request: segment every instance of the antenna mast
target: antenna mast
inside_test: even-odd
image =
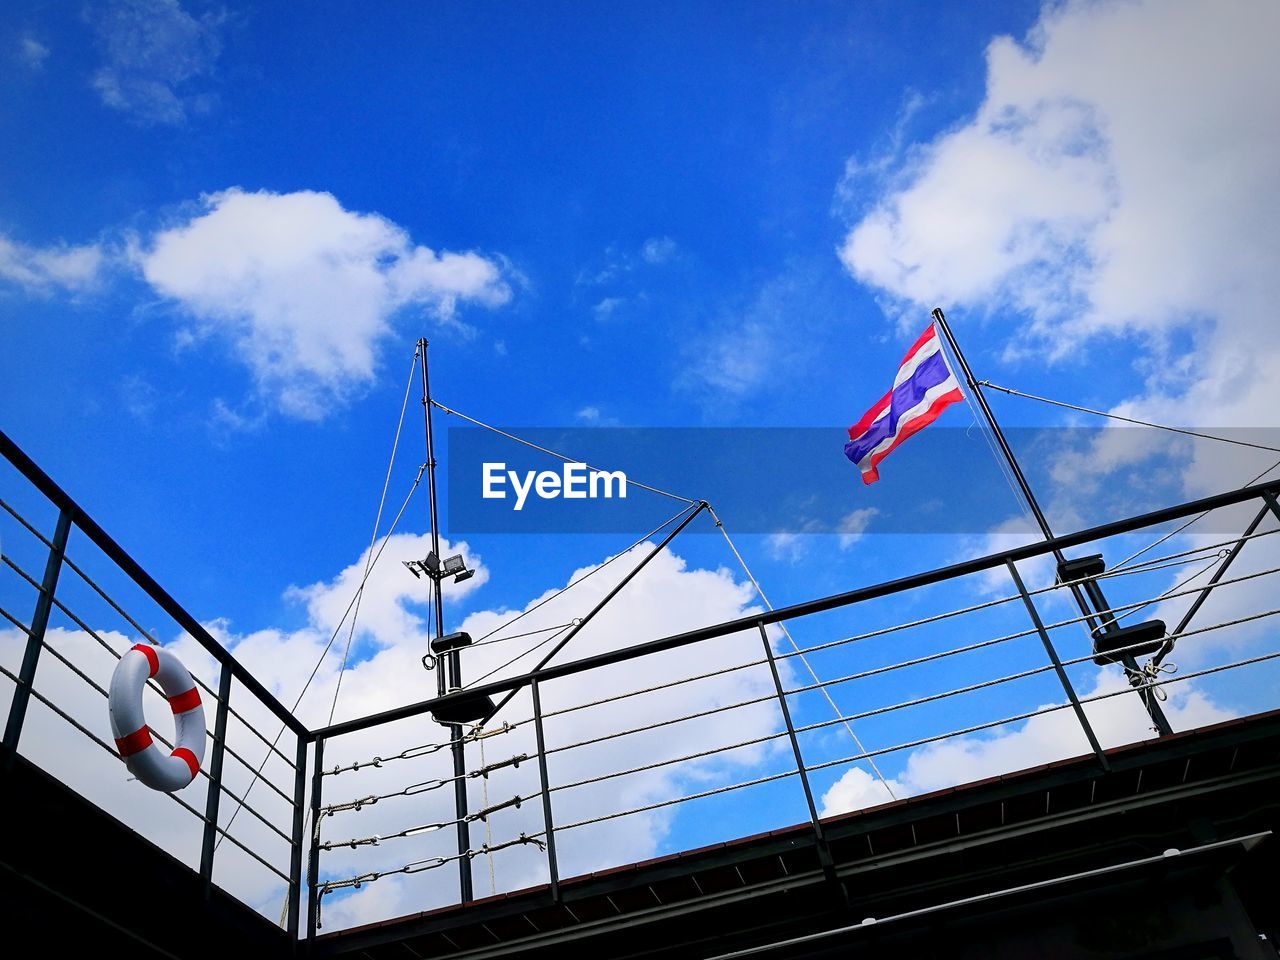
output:
[[[465,749],[461,724],[443,724],[450,733],[453,764],[460,891],[460,901],[465,903],[473,899],[473,884],[471,870],[471,858],[466,855],[470,849],[466,779]],[[427,454],[430,525],[433,556],[440,558],[439,520],[436,475],[437,463],[434,451],[434,438],[427,355],[428,341],[421,337],[415,346],[421,360],[422,394]],[[443,696],[449,688],[461,688],[460,657],[454,651],[439,656],[436,665],[438,694]],[[435,639],[440,640],[444,635],[442,592],[442,578],[432,575],[435,618]],[[446,678],[446,670],[452,675]]]

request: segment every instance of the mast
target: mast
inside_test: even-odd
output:
[[[460,893],[460,902],[465,903],[473,899],[473,885],[471,871],[470,845],[466,785],[465,749],[462,724],[444,724],[450,735],[453,766]],[[434,451],[434,438],[427,355],[428,341],[420,337],[416,347],[421,359],[422,399],[424,414],[427,455],[430,525],[433,555],[438,559],[440,554],[436,473],[437,463]],[[439,658],[437,665],[437,686],[439,695],[444,695],[450,687],[461,688],[460,658],[455,651]],[[442,579],[433,575],[435,622],[435,640],[444,637],[442,591]],[[446,670],[451,673],[447,683]]]
[[[1021,492],[1046,540],[1052,540],[1054,535],[1046,517],[986,398],[940,308],[934,308],[932,315],[959,365],[970,394],[976,401],[1004,459],[1007,463]],[[1147,689],[1141,689],[1141,671],[1132,655],[1127,653],[1121,659],[1131,686],[1136,687],[1156,729],[1162,736],[1174,732],[1155,697]],[[1099,627],[1094,618],[1095,613],[1079,584],[1073,583],[1069,588],[1092,636]],[[1067,560],[1061,550],[1055,548],[1052,552],[1059,566]],[[1107,627],[1114,620],[1103,614],[1101,628]],[[1098,609],[1107,608],[1104,602]]]

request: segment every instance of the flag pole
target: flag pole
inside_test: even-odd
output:
[[[473,899],[469,832],[465,750],[462,724],[444,724],[449,733],[454,773],[455,801],[460,893],[460,902],[465,903]],[[424,412],[427,454],[430,522],[432,552],[438,560],[440,554],[436,474],[437,464],[434,451],[434,438],[427,355],[428,341],[421,337],[416,344],[421,361],[422,401]],[[441,696],[446,692],[445,670],[450,669],[454,672],[453,685],[461,688],[459,656],[455,650],[440,657],[437,667],[438,690]],[[435,630],[437,641],[444,636],[442,592],[442,578],[432,575],[434,592]]]
[[[970,394],[975,400],[1007,464],[1045,539],[1052,540],[1054,535],[1046,517],[1018,461],[940,308],[933,308],[932,316],[958,363]],[[1167,718],[1155,697],[1143,689],[1139,689],[1140,696],[1158,733],[1163,736],[1173,732]],[[1072,584],[1069,588],[1085,620],[1092,637],[1099,627],[1086,597],[1079,584]],[[1127,653],[1120,659],[1131,686],[1142,687],[1142,673],[1133,655]],[[1066,560],[1061,550],[1054,548],[1053,554],[1059,565]]]

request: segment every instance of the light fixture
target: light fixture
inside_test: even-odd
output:
[[[403,561],[404,565],[417,579],[424,575],[433,580],[440,580],[447,576],[454,576],[454,583],[460,583],[474,576],[475,571],[467,568],[464,558],[461,554],[455,555],[445,559],[442,564],[438,556],[433,552],[429,552],[426,558],[421,561]]]

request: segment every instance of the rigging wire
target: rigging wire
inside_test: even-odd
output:
[[[1075,411],[1142,426],[1264,451],[1280,453],[1280,448],[1235,439],[1146,421],[1031,394],[983,380],[979,384],[1012,396],[1016,396]],[[1207,511],[1185,521],[1176,528],[1112,567],[1117,570],[1149,550],[1176,536],[1207,515]],[[1280,467],[1279,460],[1244,484],[1242,488],[1256,483],[1268,474]]]
[[[375,546],[397,453],[419,353],[415,350],[410,369],[408,379],[391,451],[385,478],[366,555],[364,571],[360,587],[357,591],[354,609],[350,624],[347,640],[338,674],[328,720],[332,724],[339,696],[342,679],[348,662],[360,609],[365,584],[369,575]]]
[[[708,511],[745,574],[748,578],[767,609],[772,612],[774,608],[764,593],[760,585],[742,557],[714,509],[708,505]],[[784,622],[778,625],[811,676],[815,683],[821,684],[817,674],[791,635]],[[892,799],[897,799],[886,778],[872,759],[867,758],[870,766]],[[849,723],[845,721],[844,726],[861,752],[866,752],[865,748]],[[821,692],[838,717],[841,713],[825,686],[820,686]]]
[[[478,684],[558,638],[563,633],[580,623],[580,619],[575,619],[571,622],[563,626],[533,646],[516,655],[497,667],[491,670],[462,687],[464,689]]]
[[[419,485],[426,468],[424,463],[419,468],[411,487],[384,537],[368,569],[357,588],[357,594],[364,586],[376,565]],[[300,703],[341,631],[356,604],[357,596],[353,596],[296,699],[290,712],[295,714]],[[254,777],[246,789],[244,796],[237,805],[227,823],[227,829],[229,830],[254,785],[262,778],[262,772],[270,756],[269,752],[256,769]],[[271,744],[273,750],[287,727],[282,724]],[[215,849],[221,841],[221,837],[215,845]]]
[[[481,676],[464,685],[464,689],[478,684],[556,639],[568,629],[578,626],[581,622],[581,618],[575,618],[571,621],[558,627],[551,627],[495,640],[489,640],[493,635],[545,604],[555,599],[611,563],[629,553],[689,511],[685,508],[617,554],[537,603],[484,636],[477,644],[517,638],[551,630],[555,631],[538,643]]]
[[[601,468],[534,443],[453,409],[431,398],[430,404],[448,415],[452,415],[526,446],[571,464],[580,463],[591,470],[602,472]],[[628,475],[627,484],[694,506],[698,501],[634,480]]]
[[[1192,517],[1185,521],[1176,528],[1128,557],[1119,564],[1111,569],[1115,570],[1122,569],[1129,563],[1149,550],[1169,540],[1187,529],[1193,524],[1207,516],[1212,511],[1205,512]],[[1259,481],[1268,474],[1280,467],[1280,461],[1278,461],[1244,484],[1241,488],[1247,487]]]
[[[1264,451],[1280,454],[1280,447],[1254,443],[1213,434],[1146,421],[1023,392],[982,380],[978,384],[1010,395],[1033,400],[1055,406],[1132,424]]]
[[[683,508],[677,513],[618,553],[558,590],[482,636],[473,646],[481,645],[487,641],[492,642],[490,638],[561,595],[630,552],[683,516],[689,508]],[[515,635],[511,637],[498,639],[514,639],[520,635]]]
[[[1005,457],[999,449],[985,418],[981,416],[967,385],[960,391],[970,412],[972,420],[971,427],[977,425],[1005,481],[1024,516],[1035,527],[1036,521],[1025,494],[1018,485]],[[938,342],[949,371],[954,378],[954,368],[947,359],[945,351],[950,349],[945,337],[939,337]]]

